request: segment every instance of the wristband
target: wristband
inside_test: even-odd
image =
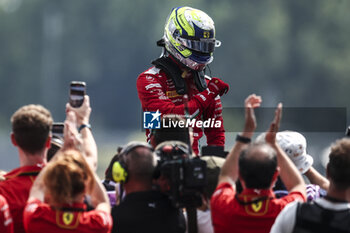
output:
[[[89,128],[91,131],[91,125],[89,124],[83,124],[78,128],[78,132],[80,133],[82,129],[87,128]]]
[[[251,141],[251,139],[247,137],[242,136],[238,134],[237,133],[236,140],[236,141],[246,144],[250,143]]]

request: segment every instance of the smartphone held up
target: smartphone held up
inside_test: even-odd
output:
[[[64,134],[64,123],[62,122],[54,122],[52,126],[52,135],[59,138],[63,138]]]
[[[84,97],[86,93],[86,83],[81,81],[72,81],[70,84],[70,89],[69,102],[71,106],[75,108],[79,108],[83,103],[84,101]]]

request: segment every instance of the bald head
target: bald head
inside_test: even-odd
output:
[[[125,155],[125,159],[128,169],[128,171],[129,179],[133,179],[139,181],[144,181],[148,182],[152,180],[153,173],[156,165],[156,161],[153,153],[149,148],[145,147],[138,147],[136,148]]]
[[[272,182],[273,176],[276,170],[277,166],[277,162],[276,151],[272,147],[267,144],[252,144],[245,150],[240,154],[239,161],[239,172],[241,177],[245,182],[247,188],[262,189],[266,189],[270,188]]]

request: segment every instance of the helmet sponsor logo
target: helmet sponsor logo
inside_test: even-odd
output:
[[[204,31],[203,34],[203,38],[207,38],[206,39],[210,37],[210,32],[208,31]]]

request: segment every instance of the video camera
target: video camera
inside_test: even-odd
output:
[[[159,160],[158,163],[158,173],[168,179],[170,188],[167,194],[175,207],[180,208],[199,207],[202,203],[202,195],[207,182],[206,166],[206,162],[198,158],[192,158],[189,152],[188,147],[185,143],[178,141],[166,141],[157,146],[156,151]]]

